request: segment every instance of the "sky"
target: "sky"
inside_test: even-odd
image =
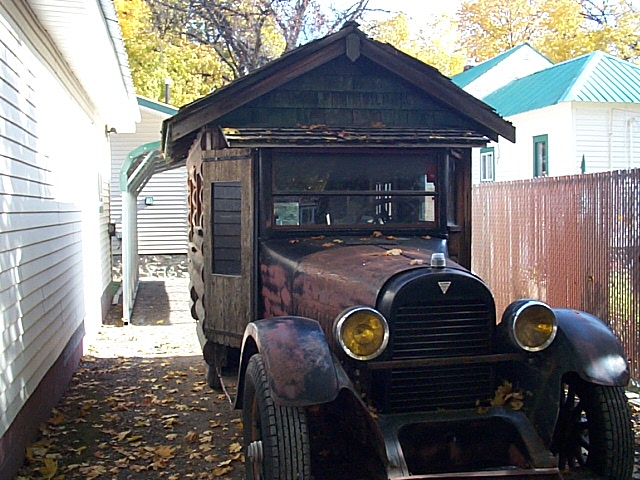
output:
[[[429,20],[429,17],[438,16],[444,13],[450,14],[454,14],[457,10],[462,0],[369,0],[369,8],[373,10],[380,10],[386,12],[402,12],[419,24],[421,19]],[[321,3],[332,4],[338,8],[344,7],[353,4],[355,0],[321,0]]]

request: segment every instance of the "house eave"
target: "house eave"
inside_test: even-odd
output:
[[[54,2],[47,0],[25,0],[28,6],[70,68],[74,75],[87,93],[99,114],[110,128],[114,128],[119,132],[134,132],[136,123],[140,121],[140,114],[135,95],[126,53],[113,3],[109,0],[58,0]]]

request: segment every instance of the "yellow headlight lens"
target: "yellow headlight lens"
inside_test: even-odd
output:
[[[541,302],[529,302],[521,307],[516,313],[513,325],[513,334],[517,343],[525,350],[534,352],[539,351],[545,348],[552,342],[555,337],[557,329],[557,321],[553,312],[547,305]]]
[[[344,312],[339,316],[335,328],[335,333],[338,341],[346,353],[351,357],[360,360],[369,360],[378,356],[384,349],[388,343],[389,330],[387,322],[381,314],[375,310],[368,307],[355,307]]]

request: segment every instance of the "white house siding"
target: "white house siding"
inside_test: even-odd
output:
[[[573,102],[576,136],[576,151],[575,164],[580,165],[583,155],[585,156],[587,173],[640,167],[640,104],[624,104],[581,102]]]
[[[154,175],[143,189],[138,197],[138,253],[143,254],[187,254],[187,174],[185,166]],[[120,169],[128,154],[142,144],[160,140],[161,122],[170,115],[141,105],[141,121],[135,134],[118,134],[112,136],[111,208],[111,221],[116,223],[117,232],[121,232],[122,210],[122,198],[119,182]],[[113,253],[120,253],[120,242],[113,241]],[[144,200],[148,197],[153,198],[153,205],[146,205]]]
[[[10,8],[0,4],[0,301],[2,342],[0,349],[0,477],[4,479],[24,453],[24,426],[30,422],[34,427],[48,415],[48,409],[36,408],[25,415],[22,410],[37,390],[54,365],[63,362],[66,379],[59,376],[43,396],[48,403],[64,388],[81,352],[83,330],[96,330],[101,320],[101,301],[109,282],[109,242],[102,230],[108,214],[108,196],[101,195],[109,175],[109,147],[103,120],[97,116],[89,100],[59,53],[47,40],[48,36],[22,2],[10,3]]]
[[[575,146],[571,104],[566,102],[541,109],[527,112],[505,118],[516,126],[516,143],[512,143],[500,137],[498,144],[492,142],[488,147],[494,147],[495,161],[495,181],[504,181],[525,179],[533,177],[533,136],[548,135],[549,172],[551,176],[574,174],[579,173],[580,164],[575,163]],[[479,149],[474,149],[472,156],[473,182],[479,184],[480,172]]]

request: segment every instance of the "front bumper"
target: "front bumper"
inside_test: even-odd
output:
[[[561,478],[557,466],[557,459],[545,446],[525,414],[503,407],[492,407],[482,414],[475,410],[443,411],[414,414],[380,415],[377,421],[383,435],[389,464],[387,470],[389,479],[412,479],[507,478]]]

